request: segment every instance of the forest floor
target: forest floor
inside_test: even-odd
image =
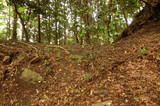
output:
[[[160,24],[156,23],[144,26],[143,28],[132,35],[125,38],[113,44],[106,46],[101,46],[97,45],[91,46],[86,46],[82,47],[77,45],[73,46],[63,46],[65,47],[58,46],[39,44],[18,42],[4,41],[0,41],[0,106],[156,106],[160,105]]]

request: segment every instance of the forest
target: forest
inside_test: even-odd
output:
[[[160,106],[160,38],[160,0],[0,0],[0,106]]]
[[[100,44],[106,44],[111,43],[118,38],[120,33],[127,27],[128,27],[136,13],[137,13],[144,7],[144,3],[139,0],[1,0],[0,5],[1,12],[0,15],[1,21],[0,25],[1,27],[0,34],[1,34],[0,38],[7,40],[12,40],[16,41],[17,40],[29,42],[34,42],[63,45],[68,44],[95,44],[93,43]]]

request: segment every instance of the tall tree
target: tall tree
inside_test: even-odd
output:
[[[37,14],[38,26],[38,42],[41,43],[41,20],[40,13]],[[37,0],[38,8],[40,5],[40,0]]]
[[[139,0],[145,4],[145,7],[138,13],[129,27],[125,30],[123,32],[121,35],[121,37],[125,37],[133,33],[141,28],[142,28],[142,26],[149,22],[152,22],[160,20],[160,11],[159,13],[160,9],[160,0],[150,0],[144,1],[146,0]]]
[[[92,1],[90,0],[81,0],[82,7],[83,5],[85,10],[84,12],[81,16],[82,19],[85,24],[86,30],[85,36],[86,40],[87,45],[88,44],[91,44],[91,35],[90,31],[91,33],[90,29],[92,24],[94,20],[90,12],[90,7],[92,3]]]
[[[21,27],[17,27],[18,31],[22,27],[22,33],[23,37],[26,41],[41,42],[53,44],[72,44],[77,43],[82,44],[89,43],[87,44],[96,43],[102,44],[112,42],[116,36],[120,34],[130,24],[130,20],[132,20],[133,16],[137,13],[143,8],[144,4],[149,5],[147,6],[152,8],[147,10],[154,10],[150,5],[154,2],[154,4],[157,3],[157,0],[104,0],[35,0],[5,0],[17,5],[12,5],[15,9],[17,15],[20,20],[16,19],[18,23],[21,23]],[[18,40],[21,35],[17,35]],[[0,3],[1,8],[4,4]]]
[[[17,11],[14,5],[13,10],[13,29],[12,36],[12,40],[16,41],[17,39],[17,20],[18,20],[17,16],[17,12],[15,11]]]

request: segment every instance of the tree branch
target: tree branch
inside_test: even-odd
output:
[[[140,0],[140,1],[149,6],[151,6],[148,2],[144,0]]]

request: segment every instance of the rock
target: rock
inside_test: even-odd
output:
[[[9,56],[5,56],[3,59],[3,64],[9,64],[11,60],[11,57]]]
[[[93,106],[112,106],[112,100],[109,100],[107,101],[94,104],[91,105]]]
[[[36,72],[33,71],[27,68],[25,68],[23,72],[21,74],[20,79],[21,79],[30,83],[34,83],[33,84],[38,82],[42,82],[44,80],[42,76]]]

